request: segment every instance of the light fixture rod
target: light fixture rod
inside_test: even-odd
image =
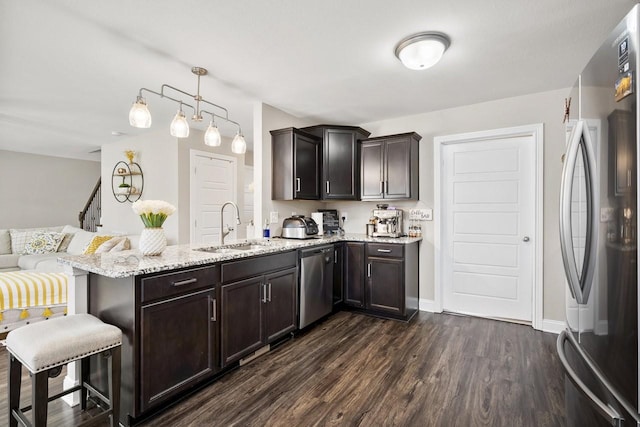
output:
[[[199,95],[194,95],[182,90],[167,84],[163,84],[161,87],[161,91],[160,96],[166,97],[175,101],[180,102],[168,97],[167,95],[164,95],[164,89],[167,88],[171,89],[188,96],[196,100]],[[211,105],[224,111],[227,119],[228,119],[228,110],[221,106],[210,102],[200,97],[200,102],[202,102]],[[200,113],[197,109],[193,109],[197,112],[194,114],[198,115]]]
[[[151,90],[147,88],[141,88],[139,91],[139,96],[142,97],[142,93],[143,91],[151,93],[161,97],[162,98],[166,98],[171,100],[177,103],[179,103],[189,107],[194,110],[194,115],[196,110],[192,105],[185,103],[181,100],[173,98],[163,93],[161,93]]]
[[[210,112],[206,110],[203,110],[200,112],[205,113],[210,115],[213,117],[217,117],[226,121],[234,124],[238,127],[239,131],[241,131],[241,127],[239,123],[226,117],[221,116],[217,114]]]

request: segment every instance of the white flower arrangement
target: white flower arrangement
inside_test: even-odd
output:
[[[161,227],[168,216],[172,214],[176,211],[175,207],[169,203],[161,200],[138,200],[132,204],[132,208],[135,213],[140,216],[146,228],[154,228]]]

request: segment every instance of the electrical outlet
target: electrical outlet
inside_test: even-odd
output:
[[[279,221],[279,214],[276,210],[275,212],[270,212],[270,223],[278,223]]]
[[[342,217],[344,222],[347,222],[348,220],[348,213],[346,212],[341,212],[341,217]]]

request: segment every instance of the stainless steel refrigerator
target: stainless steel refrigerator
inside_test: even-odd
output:
[[[560,199],[560,241],[567,282],[567,329],[558,336],[557,349],[565,370],[565,403],[568,426],[612,425],[640,426],[638,364],[638,262],[637,239],[639,206],[637,194],[638,186],[638,58],[640,46],[638,27],[640,8],[637,4],[615,28],[584,69],[567,100],[567,146],[564,160]]]

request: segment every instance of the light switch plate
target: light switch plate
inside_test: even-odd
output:
[[[276,210],[276,212],[270,212],[270,223],[278,223],[279,221],[279,214]]]
[[[432,221],[433,219],[433,211],[431,208],[425,209],[420,209],[416,208],[414,209],[410,209],[409,212],[409,219],[411,220],[428,221]]]

